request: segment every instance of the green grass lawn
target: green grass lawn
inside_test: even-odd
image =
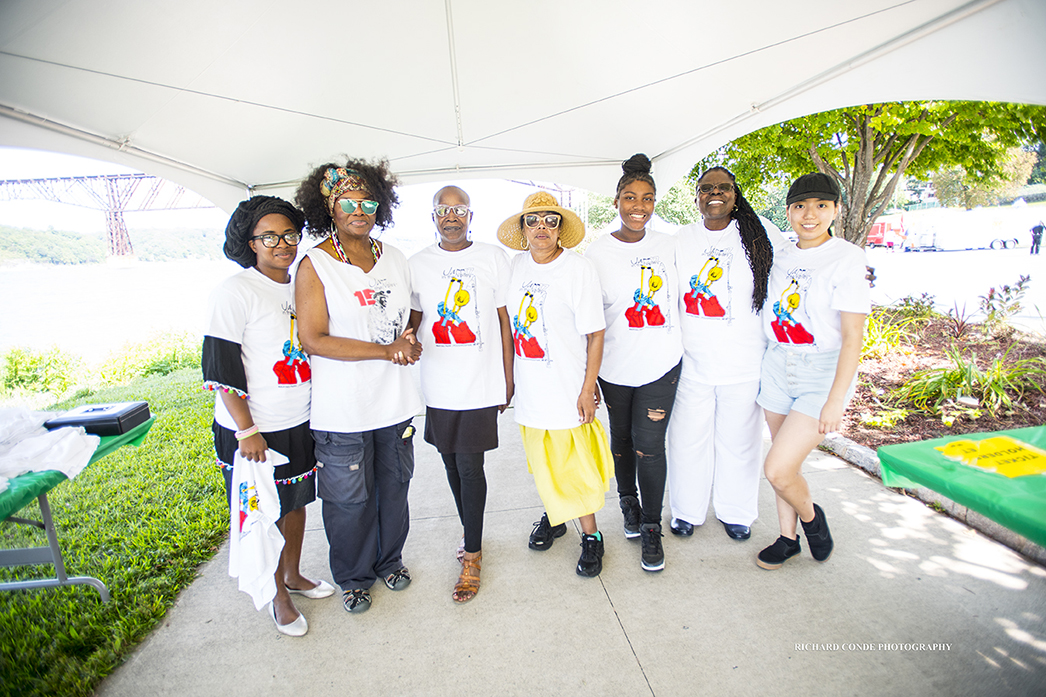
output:
[[[221,475],[215,466],[211,432],[213,396],[201,391],[199,368],[141,379],[121,387],[109,388],[56,405],[57,411],[81,404],[146,400],[157,419],[141,448],[124,447],[85,469],[78,477],[53,489],[48,495],[68,575],[94,576],[107,585],[113,600],[103,605],[96,590],[88,586],[0,592],[0,695],[89,695],[162,618],[179,593],[195,579],[197,566],[214,555],[228,531],[228,515]],[[0,548],[48,545],[43,531],[4,521],[0,526]],[[54,576],[51,565],[0,568],[0,582]],[[39,509],[34,501],[17,515],[39,520]]]

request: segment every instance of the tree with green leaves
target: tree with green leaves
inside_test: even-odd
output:
[[[960,166],[956,165],[941,169],[933,175],[933,186],[938,201],[943,205],[951,207],[962,207],[969,210],[975,207],[996,204],[1001,199],[1013,199],[1021,188],[1028,182],[1035,163],[1036,153],[1019,148],[1011,148],[1007,157],[1000,160],[998,169],[992,172],[973,175]]]
[[[836,234],[863,247],[872,224],[888,205],[904,173],[929,180],[934,172],[959,165],[968,175],[984,177],[998,170],[1012,148],[1043,140],[1046,135],[1046,107],[1005,103],[935,101],[888,103],[855,106],[806,116],[768,127],[736,139],[695,165],[690,177],[695,178],[708,167],[721,164],[732,170],[750,198],[753,189],[784,185],[805,172],[820,171],[836,179],[844,193]]]

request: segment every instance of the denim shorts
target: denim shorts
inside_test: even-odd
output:
[[[797,411],[818,420],[834,381],[840,350],[821,352],[799,351],[782,344],[770,341],[761,365],[760,389],[757,401],[759,405],[768,411],[779,414],[788,414],[792,409]],[[844,409],[854,394],[857,379],[855,374],[844,400]]]

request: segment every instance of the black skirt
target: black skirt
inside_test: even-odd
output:
[[[281,517],[312,502],[316,497],[316,478],[315,473],[316,461],[314,444],[308,420],[301,424],[285,430],[262,433],[268,448],[289,457],[289,463],[274,468],[274,477],[281,506]],[[231,502],[232,465],[239,445],[234,432],[213,422],[212,426],[216,454],[222,465],[227,497]]]
[[[459,453],[479,453],[498,448],[498,433],[497,426],[498,406],[461,411],[449,410],[428,407],[426,411],[425,441],[435,446],[441,454]]]

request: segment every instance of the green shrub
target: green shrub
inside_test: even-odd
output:
[[[1013,333],[1013,328],[1009,323],[1010,318],[1017,314],[1021,308],[1021,303],[1027,291],[1027,286],[1030,281],[1030,275],[1020,275],[1018,281],[1014,286],[1004,285],[997,290],[993,287],[989,289],[988,293],[980,297],[980,309],[985,315],[983,327],[986,336],[1007,337]]]
[[[906,409],[900,408],[884,408],[872,414],[864,414],[859,417],[860,423],[866,427],[886,431],[891,430],[899,423],[905,420],[910,412]]]
[[[910,404],[924,412],[937,415],[942,414],[942,406],[949,401],[957,404],[949,405],[950,411],[960,415],[973,415],[963,412],[961,398],[977,400],[978,405],[969,405],[970,409],[982,408],[993,415],[1014,408],[1028,391],[1043,392],[1043,380],[1046,376],[1046,361],[1041,358],[1024,359],[1011,362],[1006,361],[1009,351],[993,359],[986,370],[978,366],[975,353],[970,353],[970,360],[964,360],[953,346],[946,352],[954,364],[952,368],[931,369],[915,373],[892,394],[895,400]]]
[[[137,378],[155,375],[166,375],[185,368],[200,369],[202,340],[198,336],[185,332],[163,334],[141,343],[125,345],[120,351],[110,355],[97,372],[102,385],[112,385],[125,384]]]
[[[107,584],[112,600],[103,606],[95,589],[81,586],[0,593],[0,695],[91,695],[98,684],[161,619],[178,594],[195,579],[197,567],[214,555],[227,533],[229,517],[222,478],[214,463],[211,430],[214,397],[200,391],[198,370],[185,369],[163,377],[153,376],[123,387],[104,389],[90,396],[90,402],[147,401],[157,420],[140,448],[125,447],[96,462],[71,481],[54,488],[48,495],[68,574],[94,576]],[[0,525],[0,548],[47,545],[43,531],[7,522]],[[53,567],[0,567],[0,580],[24,580],[53,574]],[[35,501],[20,512],[21,517],[40,519]],[[55,409],[69,409],[83,399],[57,403]]]
[[[896,316],[913,318],[918,319],[932,319],[938,317],[939,313],[935,310],[934,305],[935,297],[927,293],[922,293],[918,298],[912,295],[907,296],[891,305],[891,309]]]
[[[880,358],[897,349],[902,343],[911,344],[915,337],[909,327],[920,319],[912,317],[897,319],[889,308],[875,307],[867,317],[861,354],[863,358]]]
[[[3,357],[3,388],[8,391],[46,392],[60,397],[74,384],[82,365],[81,359],[54,346],[46,350],[42,351],[18,347],[10,349]]]

